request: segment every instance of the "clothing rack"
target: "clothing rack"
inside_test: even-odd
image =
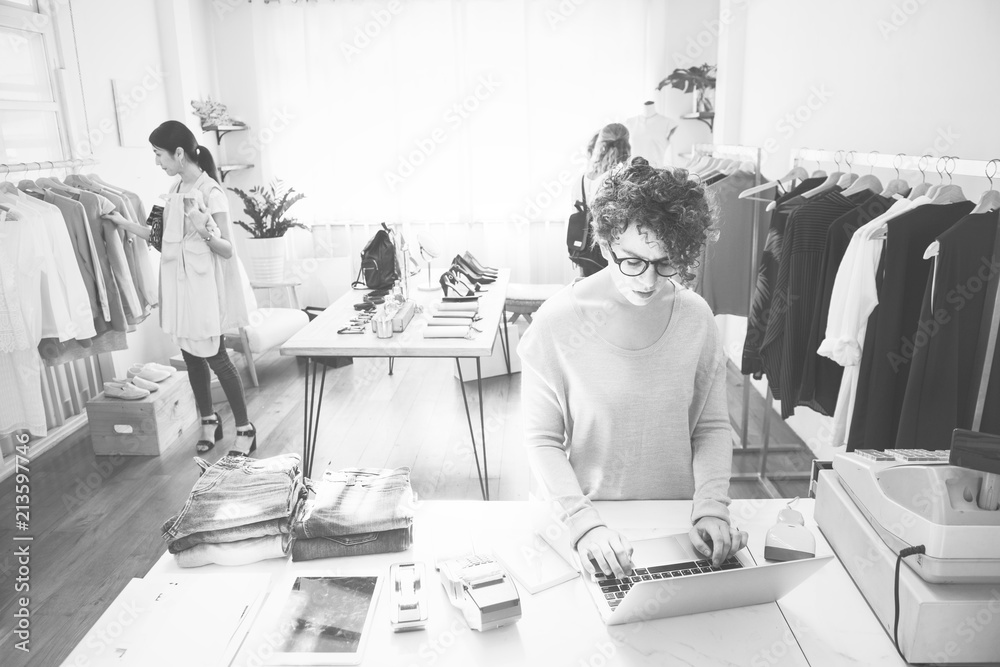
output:
[[[30,450],[32,459],[49,450],[87,424],[86,402],[102,391],[104,377],[114,377],[114,372],[108,355],[98,355],[52,367],[43,366],[41,377],[42,381],[42,396],[48,428],[46,437],[30,440]],[[65,169],[72,170],[100,163],[97,159],[89,157],[69,160],[0,164],[0,180],[6,180],[8,175],[45,170]],[[0,454],[0,480],[14,474],[15,466],[14,457],[4,457]]]
[[[900,154],[882,154],[877,151],[859,154],[855,151],[832,151],[802,148],[793,154],[793,166],[801,166],[805,161],[844,163],[852,167],[864,166],[925,172],[932,164],[942,180],[946,175],[950,178],[955,175],[989,177],[988,165],[996,160],[983,160],[963,159],[953,156],[910,155]],[[997,288],[998,276],[993,275],[987,293],[993,295],[984,311],[979,346],[976,352],[977,372],[973,374],[973,395],[975,402],[975,409],[972,430],[979,431],[981,425],[990,376],[996,369],[992,368],[1000,322],[1000,292]],[[998,235],[994,253],[1000,253],[1000,233]],[[849,159],[852,153],[857,160]]]
[[[927,154],[920,156],[899,154],[883,154],[878,151],[862,152],[850,150],[841,150],[833,151],[818,149],[800,148],[793,155],[792,166],[803,166],[803,162],[821,162],[838,163],[853,167],[871,167],[926,172],[933,167],[943,177],[956,175],[985,177],[987,165],[992,161],[982,160],[961,159],[954,156],[934,156]]]
[[[76,169],[85,166],[95,165],[100,162],[94,157],[56,161],[45,161],[39,162],[35,161],[27,162],[4,164],[0,164],[0,168],[3,168],[3,177],[6,178],[9,174],[14,173],[37,171],[45,169]]]
[[[773,498],[784,496],[776,486],[767,470],[767,459],[770,448],[770,414],[773,398],[768,388],[762,428],[762,445],[759,450],[748,448],[749,436],[749,419],[751,382],[745,377],[743,385],[741,433],[740,438],[741,448],[736,450],[736,454],[755,454],[760,451],[760,459],[757,472],[733,474],[730,480],[739,481],[754,481],[760,483],[766,493]],[[760,147],[737,145],[695,144],[692,148],[693,160],[700,156],[724,157],[754,164],[754,187],[763,184],[763,177],[761,173],[762,151]],[[757,276],[761,241],[759,237],[760,207],[755,205],[752,221],[751,257],[747,299],[748,313],[752,305]],[[783,473],[779,478],[784,481],[809,479],[809,473]],[[779,446],[772,449],[776,452],[791,453],[800,451],[799,446]]]

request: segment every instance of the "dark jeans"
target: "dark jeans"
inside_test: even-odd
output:
[[[324,558],[358,556],[404,551],[410,547],[412,539],[412,527],[370,533],[335,537],[323,537],[311,539],[299,538],[295,539],[292,546],[292,560],[296,562]]]
[[[181,353],[187,368],[189,379],[201,417],[209,417],[213,415],[213,406],[211,394],[211,379],[209,370],[214,371],[220,382],[231,408],[237,425],[249,424],[243,384],[238,371],[231,360],[225,347],[225,337],[221,335],[219,351],[211,357],[205,358],[195,356],[182,349]]]

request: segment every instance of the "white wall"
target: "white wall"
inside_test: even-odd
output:
[[[990,0],[953,0],[945,3],[926,0],[838,0],[834,2],[792,0],[720,0],[723,22],[718,100],[717,141],[765,147],[765,174],[774,177],[787,172],[793,150],[804,147],[865,152],[947,155],[983,160],[1000,157],[1000,133],[996,119],[1000,101],[992,51],[1000,21],[1000,3]],[[830,456],[830,420],[801,407],[788,422],[821,458]],[[745,319],[725,318],[726,347],[736,360],[745,334]],[[969,198],[976,199],[987,187],[986,178],[954,177]],[[895,173],[877,169],[874,173],[886,183]],[[901,174],[912,183],[921,180],[916,171]],[[927,180],[938,182],[932,166]],[[755,384],[763,394],[763,382]]]
[[[997,130],[996,111],[1000,102],[1000,87],[996,86],[992,46],[1000,25],[1000,4],[992,0],[953,0],[945,3],[926,0],[840,0],[833,2],[790,0],[753,0],[735,13],[746,21],[746,40],[741,72],[734,72],[729,85],[742,84],[742,103],[719,110],[740,128],[738,142],[772,147],[766,163],[769,172],[787,172],[791,150],[802,147],[914,154],[948,154],[971,159],[988,159],[1000,156],[1000,134]],[[734,59],[727,65],[740,67]]]
[[[108,182],[118,184],[137,193],[149,208],[166,188],[166,179],[156,166],[147,140],[148,134],[157,124],[168,118],[167,74],[161,56],[156,2],[152,0],[135,0],[125,3],[108,0],[92,0],[73,5],[83,102],[86,106],[86,122],[80,113],[72,120],[77,129],[73,148],[78,158],[92,153],[101,163],[92,168]],[[169,338],[159,330],[157,310],[128,336],[128,349],[113,354],[116,373],[121,376],[131,363],[155,360],[164,363],[176,350]],[[121,82],[119,97],[124,99],[119,107],[125,132],[125,147],[119,142],[118,123],[111,85],[113,79]],[[115,28],[107,20],[114,15],[114,26],[127,26],[127,30]]]

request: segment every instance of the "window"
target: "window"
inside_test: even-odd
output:
[[[55,51],[51,17],[37,11],[37,3],[33,0],[0,0],[0,70],[0,163],[13,163],[63,159],[65,143],[63,139],[60,96],[54,77],[56,65],[53,55]],[[22,9],[11,9],[14,5]]]

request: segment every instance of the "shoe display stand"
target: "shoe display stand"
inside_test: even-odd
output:
[[[182,439],[198,422],[198,412],[186,372],[177,372],[159,384],[158,390],[144,398],[136,400],[122,400],[101,395],[87,403],[87,413],[94,453],[98,455],[137,455],[158,456]]]

